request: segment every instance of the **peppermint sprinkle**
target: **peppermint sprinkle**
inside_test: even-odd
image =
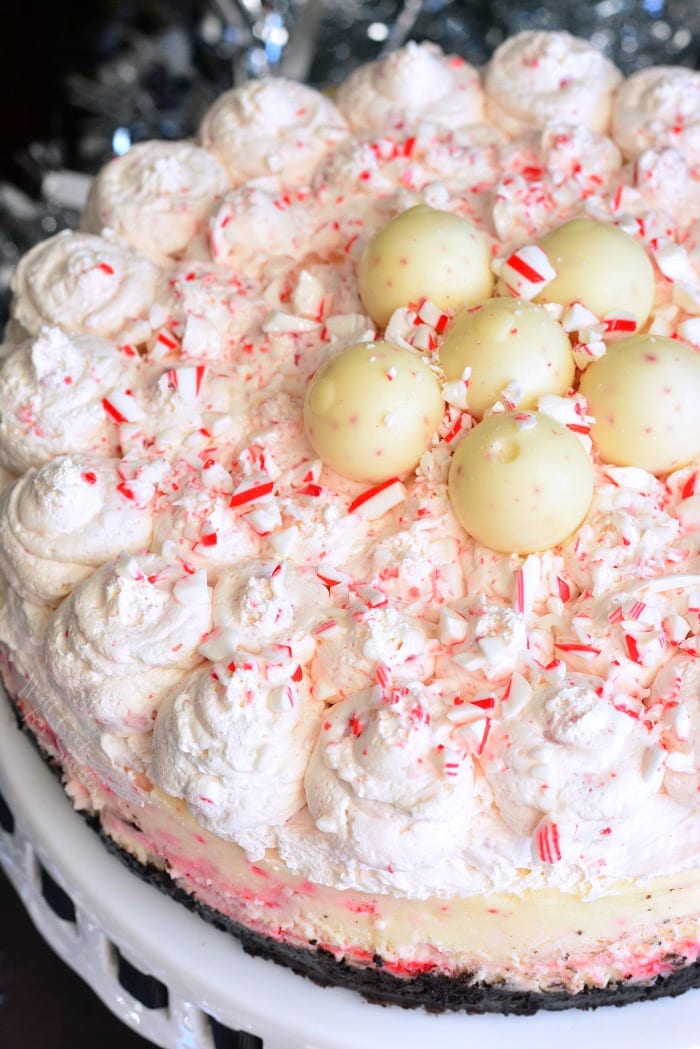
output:
[[[531,300],[556,277],[556,272],[551,265],[544,251],[535,245],[528,245],[517,250],[502,263],[500,275],[512,293],[516,296],[527,300]]]
[[[534,844],[536,854],[542,863],[553,864],[560,861],[562,857],[558,824],[545,817],[536,828],[534,835]]]
[[[391,478],[363,492],[353,500],[348,508],[348,513],[355,513],[368,520],[374,520],[405,500],[407,492],[405,487],[398,478]]]

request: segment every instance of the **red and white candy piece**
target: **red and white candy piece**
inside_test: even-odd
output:
[[[146,414],[137,401],[132,391],[113,390],[102,402],[103,407],[107,414],[116,422],[120,424],[140,421],[146,418]]]
[[[398,478],[392,478],[362,492],[353,500],[348,508],[348,513],[354,513],[368,520],[375,520],[405,500],[407,493],[405,486]]]
[[[562,858],[561,844],[559,827],[557,823],[548,817],[544,817],[536,827],[533,837],[533,856],[544,864],[553,864],[559,862]]]
[[[170,369],[166,372],[170,386],[177,390],[184,404],[193,404],[199,395],[206,372],[206,368],[203,364],[196,366],[189,366]]]
[[[501,278],[514,296],[528,300],[534,299],[556,276],[556,272],[550,263],[544,251],[536,245],[526,245],[514,252],[504,261],[494,261],[493,269]]]

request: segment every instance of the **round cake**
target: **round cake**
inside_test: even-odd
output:
[[[197,142],[141,142],[95,177],[79,232],[63,232],[35,246],[18,264],[0,374],[0,655],[6,691],[74,802],[134,870],[240,937],[244,946],[322,982],[352,986],[374,1000],[437,1009],[520,1012],[651,998],[700,983],[700,73],[662,66],[623,77],[591,44],[562,33],[522,32],[497,50],[483,74],[431,44],[412,44],[353,73],[332,98],[282,78],[252,82],[223,94],[204,117]]]

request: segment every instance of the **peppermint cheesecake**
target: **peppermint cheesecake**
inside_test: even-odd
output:
[[[133,870],[240,937],[244,945],[320,982],[354,987],[373,1000],[438,1009],[519,1012],[656,998],[700,983],[700,73],[658,66],[624,78],[591,44],[562,33],[525,32],[505,42],[482,74],[430,44],[410,45],[351,74],[332,101],[309,87],[279,79],[251,82],[222,95],[204,117],[197,142],[138,144],[95,177],[80,229],[41,242],[18,263],[0,373],[0,652],[3,680],[20,719],[60,773],[68,794]]]

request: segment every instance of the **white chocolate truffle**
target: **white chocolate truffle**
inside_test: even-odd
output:
[[[585,449],[572,432],[546,414],[533,412],[510,412],[491,415],[469,432],[455,452],[448,476],[448,490],[454,512],[467,532],[488,548],[502,552],[527,553],[551,548],[564,540],[579,526],[589,509],[593,492],[593,468]]]
[[[539,396],[546,394],[562,395],[568,390],[574,378],[575,366],[568,337],[561,326],[545,308],[520,299],[494,298],[476,307],[459,312],[448,329],[440,350],[440,363],[449,381],[459,380],[467,367],[471,369],[468,390],[469,411],[478,419],[500,398],[508,386],[515,406],[527,408],[534,407]]]
[[[693,163],[700,162],[700,72],[680,67],[658,66],[638,71],[625,80],[618,92],[613,106],[612,121],[612,136],[627,159],[633,159],[648,149],[678,148]]]
[[[596,421],[592,428],[592,437],[603,460],[618,465],[639,467],[655,474],[663,474],[687,464],[700,454],[700,352],[674,339],[644,334],[622,340],[610,347],[604,356],[589,367],[583,375],[580,388]]]
[[[444,405],[438,379],[417,353],[386,341],[351,344],[324,363],[309,384],[305,400],[304,419],[307,435],[316,452],[332,470],[355,481],[380,482],[411,471],[427,448],[443,417]]]
[[[334,145],[347,136],[348,130],[345,120],[332,102],[318,91],[306,85],[282,78],[252,80],[221,95],[204,116],[200,130],[201,144],[223,164],[234,184],[240,184],[254,178],[273,176],[286,184],[305,180]]]
[[[565,305],[578,300],[600,318],[611,312],[627,312],[634,315],[638,331],[648,318],[654,301],[655,285],[652,264],[644,248],[633,237],[612,225],[584,218],[576,218],[545,235],[538,243],[558,275],[536,297],[536,302],[551,302]]]
[[[487,238],[469,222],[454,214],[419,204],[397,216],[371,238],[361,258],[358,275],[360,296],[366,309],[377,325],[384,327],[395,310],[425,297],[441,309],[452,310],[479,302],[491,294],[494,279],[490,269],[491,255]]]
[[[622,78],[620,72],[591,43],[564,32],[524,31],[508,39],[495,52],[486,69],[485,82],[488,115],[495,124],[512,135],[520,135],[555,122],[563,122],[605,133],[609,125],[613,93]]]

